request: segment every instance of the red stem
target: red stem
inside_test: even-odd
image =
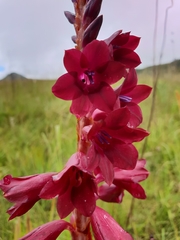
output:
[[[74,3],[75,15],[75,21],[74,26],[76,33],[77,37],[76,42],[77,46],[76,47],[77,49],[82,50],[82,40],[85,28],[84,30],[83,25],[83,20],[84,8],[86,4],[86,0],[76,0],[78,1]]]
[[[72,233],[72,240],[92,240],[92,238],[90,228],[90,218],[88,217],[86,217],[79,213],[77,209],[76,208],[72,214],[71,219],[71,224],[75,226],[73,227],[77,230],[76,231]]]
[[[71,217],[71,224],[75,227],[76,231],[72,233],[72,240],[92,240],[92,238],[90,228],[90,218],[86,217],[79,213],[77,209],[75,209]],[[77,2],[74,2],[75,16],[75,21],[74,26],[76,33],[77,36],[76,43],[77,44],[76,49],[82,50],[82,41],[84,32],[83,21],[84,8],[86,4],[86,0],[77,0]],[[89,125],[91,120],[85,117],[77,119],[77,124],[78,144],[78,151],[82,152],[86,154],[89,144],[88,142],[83,139],[82,130],[83,127]]]

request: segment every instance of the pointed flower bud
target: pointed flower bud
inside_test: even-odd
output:
[[[86,5],[83,19],[83,24],[84,26],[88,26],[98,15],[100,11],[102,2],[102,0],[93,0],[89,1]]]
[[[101,15],[93,21],[88,27],[85,31],[84,34],[82,44],[83,48],[89,43],[96,39],[97,37],[102,24],[103,18],[103,16]]]
[[[71,38],[74,43],[76,44],[76,42],[77,36],[73,35]]]
[[[72,13],[68,11],[65,11],[64,13],[66,17],[71,24],[74,24],[75,20],[75,15]]]

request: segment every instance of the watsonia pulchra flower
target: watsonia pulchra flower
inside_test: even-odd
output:
[[[65,15],[75,29],[75,35],[71,37],[76,47],[65,51],[64,63],[67,73],[60,76],[52,88],[53,95],[61,99],[71,101],[70,112],[77,118],[77,151],[70,158],[61,172],[58,168],[58,172],[37,174],[25,177],[13,177],[7,174],[0,182],[0,188],[3,192],[6,199],[14,204],[7,212],[11,219],[24,214],[32,208],[35,203],[41,199],[50,199],[55,198],[59,219],[46,223],[24,236],[20,240],[54,240],[65,230],[70,231],[73,240],[91,240],[93,232],[95,240],[133,240],[130,234],[123,230],[115,220],[107,212],[96,205],[97,200],[120,203],[124,198],[124,192],[128,191],[134,198],[145,199],[147,194],[139,183],[147,178],[149,173],[145,168],[145,159],[139,159],[139,155],[134,143],[141,141],[150,134],[139,126],[143,120],[141,109],[139,103],[148,97],[151,91],[149,86],[139,84],[135,68],[142,62],[135,51],[141,39],[128,32],[124,33],[120,29],[105,40],[96,40],[103,21],[103,15],[99,16],[102,0],[72,0],[75,10],[75,14],[65,10]],[[70,214],[70,222],[62,220]]]

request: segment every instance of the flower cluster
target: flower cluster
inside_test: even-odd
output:
[[[96,206],[96,201],[99,199],[103,201],[121,203],[126,189],[134,198],[145,199],[146,195],[144,190],[139,183],[147,178],[149,173],[144,167],[146,162],[144,159],[139,159],[137,150],[133,143],[143,140],[150,133],[139,127],[143,120],[141,109],[138,104],[149,96],[151,88],[145,85],[139,85],[135,69],[141,62],[139,57],[135,51],[139,43],[140,38],[132,35],[128,32],[124,33],[120,30],[105,40],[96,39],[102,23],[102,16],[98,16],[102,0],[74,0],[75,14],[66,11],[65,15],[71,24],[75,25],[76,35],[71,38],[76,44],[76,49],[65,50],[64,63],[67,73],[59,77],[52,89],[55,96],[64,100],[71,100],[70,112],[76,116],[77,122],[78,145],[77,152],[72,155],[62,171],[55,173],[45,173],[26,177],[14,178],[9,175],[0,181],[0,186],[6,199],[15,205],[8,210],[11,219],[26,213],[39,199],[57,199],[57,209],[60,219],[38,227],[21,239],[34,239],[51,240],[56,239],[65,228],[70,231],[73,239],[91,239],[90,225],[97,240],[106,239],[132,239],[132,237],[119,226],[111,216],[102,209]],[[66,217],[72,213],[69,223],[61,219]]]

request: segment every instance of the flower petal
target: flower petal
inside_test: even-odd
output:
[[[43,240],[56,240],[59,235],[60,235],[62,231],[66,230],[66,229],[72,232],[74,231],[74,230],[71,224],[63,220],[54,220],[54,221],[47,223],[39,227],[38,227],[23,237],[18,240],[36,240],[34,239]]]
[[[57,211],[59,215],[62,219],[66,217],[73,211],[74,207],[74,206],[71,200],[71,192],[72,188],[70,185],[69,187],[65,193],[63,194],[64,195],[58,196],[57,205]]]
[[[150,134],[145,130],[140,128],[131,128],[126,126],[119,129],[110,129],[108,130],[108,134],[114,138],[118,139],[125,143],[127,143],[138,142],[142,140]]]
[[[91,218],[91,223],[94,235],[96,240],[133,240],[133,238],[122,228],[118,224],[107,212],[102,209],[98,207],[96,207],[96,209],[93,214]]]
[[[91,94],[89,94],[89,98],[91,102],[94,106],[94,107],[106,112],[109,112],[114,109],[113,108],[116,101],[117,96],[116,95],[114,91],[108,84],[104,83],[101,84],[103,84],[99,91]]]
[[[10,175],[5,176],[0,182],[0,189],[2,189],[4,193],[4,197],[9,201],[15,203],[15,205],[13,206],[7,211],[10,215],[9,221],[10,220],[25,213],[39,200],[40,200],[39,194],[42,189],[46,183],[50,180],[55,173],[41,173],[43,174],[38,174],[30,176],[17,178],[14,178]]]
[[[119,185],[124,189],[128,191],[134,198],[142,199],[146,199],[146,195],[144,190],[141,186],[140,184],[132,182],[121,181]],[[117,181],[114,181],[114,183],[117,187],[118,185]]]
[[[130,170],[125,170],[115,169],[115,180],[113,181],[126,181],[136,182],[136,183],[144,180],[148,177],[149,173],[144,167],[146,163],[146,162],[143,158],[142,160],[138,160],[134,169]]]
[[[116,35],[116,39],[115,37],[114,40],[110,43],[113,45],[121,47],[124,47],[125,43],[126,45],[129,40],[130,32],[125,32],[127,33],[122,33],[117,36]]]
[[[0,181],[0,189],[5,193],[11,189],[12,188],[16,186],[18,186],[26,180],[27,181],[28,179],[28,181],[37,176],[39,175],[37,174],[33,175],[24,177],[15,178],[17,177],[12,177],[12,175],[7,175],[1,180]],[[29,185],[28,186],[29,188]]]
[[[57,97],[66,100],[72,100],[78,98],[82,93],[80,89],[76,84],[76,78],[68,73],[67,73],[58,78],[58,79],[54,85],[53,84],[52,90],[53,94]]]
[[[69,183],[69,180],[67,176],[65,175],[63,175],[61,179],[59,181],[55,181],[52,179],[49,181],[47,183],[42,189],[39,195],[41,199],[51,199],[55,197],[59,194],[64,194],[65,190],[66,190]]]
[[[126,73],[126,69],[125,69],[124,65],[119,62],[114,61],[110,61],[107,66],[105,70],[103,72],[101,78],[103,77],[103,81],[104,81],[111,85],[112,84],[116,83],[118,81],[123,77],[124,77]]]
[[[114,52],[114,57],[115,61],[118,61],[125,65],[126,67],[130,68],[134,68],[138,66],[141,62],[140,58],[139,57],[136,53],[131,50],[126,48],[121,48],[123,49],[119,49]]]
[[[96,109],[92,114],[92,118],[94,121],[98,121],[103,120],[106,118],[107,115],[108,114],[98,109]]]
[[[136,86],[138,81],[137,75],[135,69],[130,69],[123,83],[120,87],[120,91],[121,90],[119,94],[120,95],[126,95],[126,93],[128,97],[129,95],[128,93],[133,90]]]
[[[82,94],[79,98],[73,100],[70,108],[71,113],[75,114],[77,117],[81,117],[84,116],[91,111],[92,111],[93,107],[92,103],[91,103],[88,95],[86,95]]]
[[[126,103],[126,107],[127,107],[130,113],[130,119],[128,125],[129,126],[134,128],[138,126],[142,123],[143,117],[142,118],[142,113],[141,109],[137,104],[130,102],[131,103]]]
[[[106,64],[107,64],[110,59],[109,49],[105,42],[103,41],[93,40],[95,41],[93,41],[87,45],[86,46],[83,50],[83,52],[87,59],[89,63],[89,66],[88,66],[91,71],[94,70],[96,70],[102,67]]]
[[[38,200],[40,200],[40,198],[36,198],[35,200],[31,201],[24,202],[15,204],[15,205],[8,209],[7,213],[10,215],[9,220],[11,220],[16,217],[19,216],[23,215],[24,214],[31,209]]]
[[[9,175],[4,178],[1,185],[1,183],[0,182],[0,187],[4,192],[4,197],[9,200],[7,201],[19,203],[23,202],[32,201],[33,201],[38,198],[39,200],[38,196],[41,190],[47,182],[51,179],[52,175],[55,175],[55,173],[44,173],[42,174],[29,176],[25,177],[13,178],[13,177]]]
[[[118,188],[113,184],[110,186],[106,185],[108,184],[105,184],[101,185],[98,189],[98,195],[100,199],[106,202],[111,202],[118,203],[122,202],[122,199],[124,195],[124,192],[122,188]]]
[[[138,104],[139,103],[145,99],[149,96],[152,90],[152,88],[146,85],[138,85],[127,95],[130,97],[131,97],[133,102]]]
[[[122,46],[125,48],[129,48],[127,49],[135,50],[139,44],[140,40],[140,37],[134,36],[133,35],[129,35],[129,38],[127,43]]]
[[[114,178],[114,172],[113,165],[105,155],[101,157],[100,160],[99,167],[104,178],[104,179],[108,185],[112,184],[112,182]]]
[[[94,171],[95,168],[98,167],[100,159],[100,156],[96,151],[94,147],[94,144],[92,144],[89,148],[85,158],[84,158],[82,163],[81,163],[84,169],[90,171]]]
[[[118,129],[118,127],[126,126],[129,121],[130,117],[130,113],[128,109],[126,108],[120,108],[116,110],[115,110],[108,114],[105,120],[106,126],[107,127],[113,129]]]
[[[83,215],[87,217],[92,215],[93,211],[95,210],[96,204],[96,199],[94,194],[95,190],[95,184],[93,180],[89,174],[83,173],[81,185],[77,187],[73,187],[71,195],[72,202],[75,208],[77,208],[79,212]]]
[[[137,160],[138,156],[138,152],[135,147],[131,144],[120,144],[116,142],[114,142],[108,149],[104,150],[105,155],[107,156],[109,160],[113,163],[114,167],[119,167],[117,168],[129,170],[134,169],[134,168],[136,165]]]
[[[89,132],[87,132],[88,136],[88,139],[91,139],[95,134],[96,136],[96,133],[100,131],[103,125],[103,122],[100,120],[96,122],[95,121],[91,128],[89,128]]]
[[[107,45],[111,44],[111,43],[118,35],[122,33],[122,30],[119,30],[114,33],[108,38],[103,41],[105,41]]]
[[[67,71],[70,72],[79,72],[81,71],[80,62],[81,55],[81,51],[80,51],[76,49],[69,49],[71,50],[67,50],[65,51],[64,60],[64,65]]]

